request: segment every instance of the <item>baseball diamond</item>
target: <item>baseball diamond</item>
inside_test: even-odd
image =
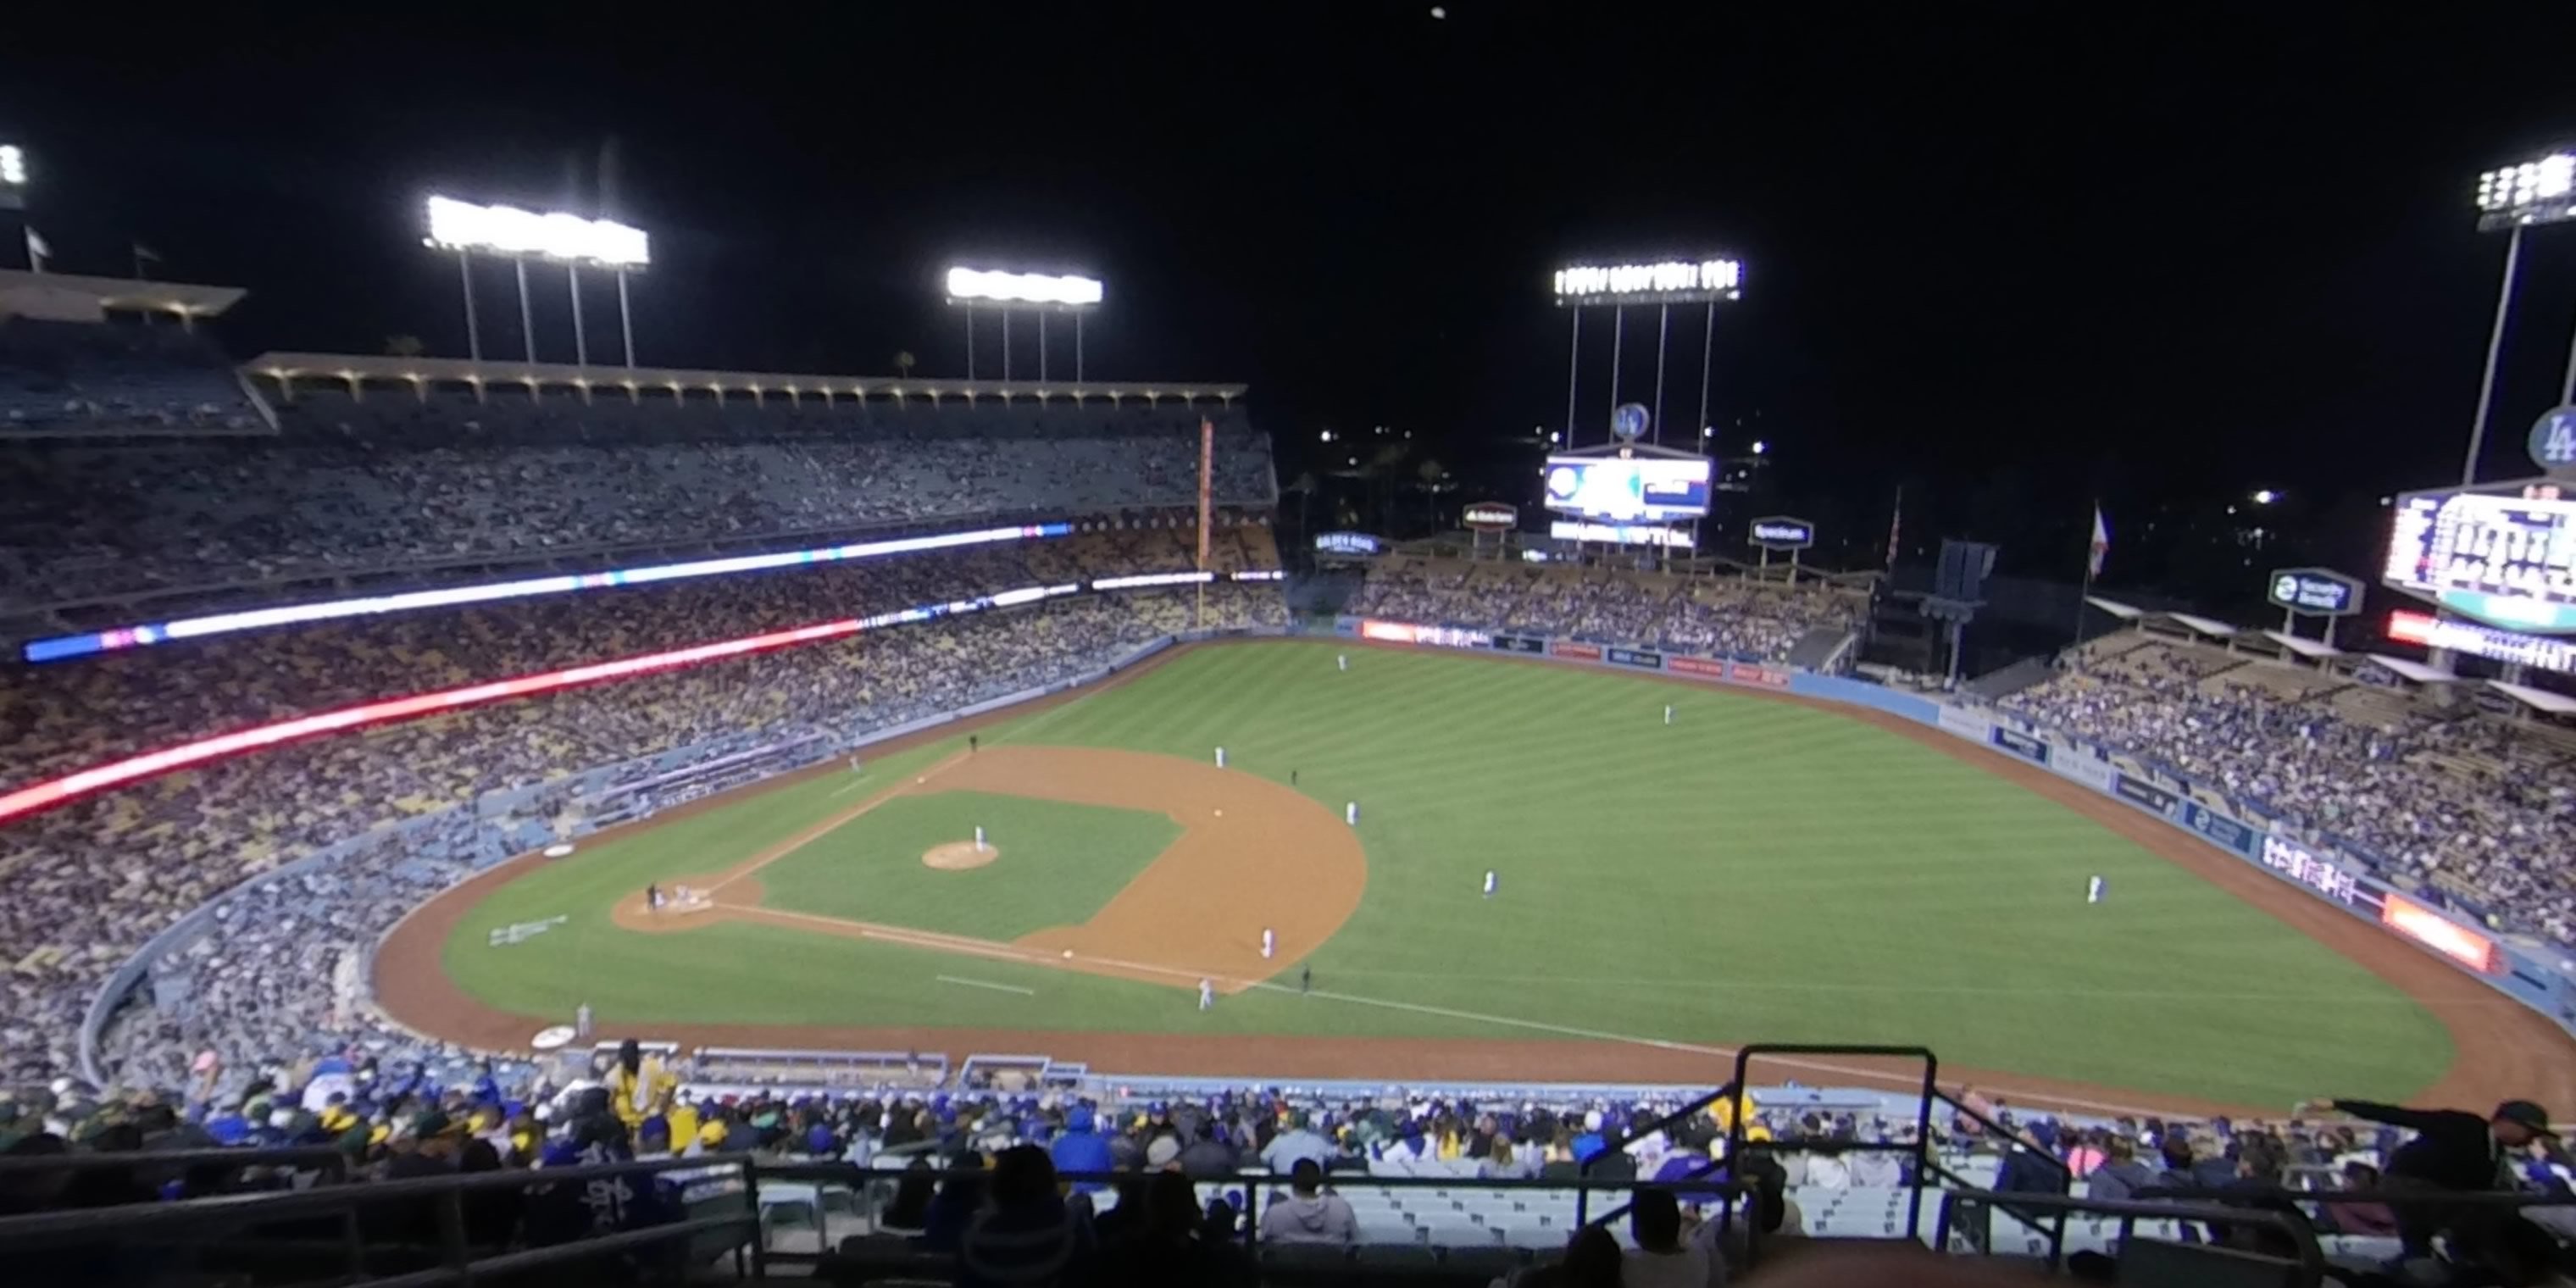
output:
[[[505,1050],[588,1005],[603,1026],[690,1044],[1046,1052],[1100,1069],[1188,1069],[1216,1076],[1722,1080],[1736,1041],[1919,1041],[2014,1097],[2093,1108],[2242,1113],[2326,1085],[2461,1104],[2518,1090],[2576,1099],[2549,1021],[2418,952],[2181,833],[2027,764],[1895,718],[1777,694],[1394,647],[1290,640],[1188,645],[1090,690],[1010,709],[872,752],[862,779],[833,766],[678,808],[589,839],[572,858],[525,857],[474,877],[406,917],[384,941],[373,970],[381,1003],[396,1020],[434,1036]],[[927,846],[966,842],[976,819],[991,819],[996,861],[965,873],[924,866]],[[707,913],[658,917],[641,900],[656,881],[710,891]],[[554,917],[551,932],[494,948],[493,929]],[[1217,1005],[1197,1008],[1199,978],[1217,983]],[[2117,894],[2088,905],[2093,876]]]

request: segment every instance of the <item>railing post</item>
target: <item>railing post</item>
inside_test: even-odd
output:
[[[746,1156],[740,1164],[745,1201],[750,1213],[752,1232],[752,1277],[756,1280],[766,1280],[768,1267],[767,1228],[761,1217],[761,1208],[758,1200],[756,1166],[751,1156]],[[828,1236],[818,1191],[816,1218],[818,1243],[828,1243]]]
[[[448,1268],[455,1272],[459,1283],[469,1285],[473,1282],[463,1214],[463,1192],[459,1189],[449,1189],[437,1199],[439,1234],[442,1258]]]

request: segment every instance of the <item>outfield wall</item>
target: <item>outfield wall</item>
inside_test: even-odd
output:
[[[1719,685],[1764,689],[1886,712],[2033,764],[2193,835],[2286,883],[2432,953],[2576,1035],[2576,955],[2525,936],[2503,936],[2452,910],[2436,895],[2403,890],[2328,843],[2303,834],[2285,820],[2261,821],[2263,815],[2157,767],[2019,716],[1856,680],[1796,671],[1778,664],[1506,632],[1342,616],[1336,620],[1336,634],[1383,643],[1510,654],[1627,673],[1656,673]]]

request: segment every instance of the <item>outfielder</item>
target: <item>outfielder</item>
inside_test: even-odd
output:
[[[2107,883],[2103,877],[2096,875],[2089,878],[2087,890],[2087,904],[2098,904],[2102,902],[2107,892]]]
[[[1482,892],[1484,898],[1491,899],[1497,891],[1497,873],[1493,870],[1487,870],[1484,875]]]
[[[1212,982],[1208,979],[1203,977],[1198,983],[1198,1009],[1202,1011],[1213,1008],[1213,993]]]
[[[1348,662],[1347,653],[1337,655],[1338,669],[1343,672],[1347,672],[1348,666]]]
[[[1672,705],[1666,704],[1663,709],[1663,723],[1667,726],[1673,725],[1674,720],[1674,709]]]

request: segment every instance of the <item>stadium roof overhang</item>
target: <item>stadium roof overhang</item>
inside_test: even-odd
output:
[[[85,313],[90,321],[105,311],[154,312],[189,320],[220,315],[246,295],[245,288],[202,285],[8,269],[0,270],[0,314],[76,320]]]
[[[2259,634],[2292,653],[2311,660],[2321,660],[2342,656],[2344,652],[2318,641],[2277,630],[2264,630]]]
[[[2562,716],[2576,714],[2576,699],[2555,692],[2507,682],[2490,680],[2487,686],[2522,704],[2539,711]]]
[[[2369,661],[2405,679],[2419,683],[2453,683],[2459,678],[2450,671],[2405,658],[2373,653],[2367,656]]]
[[[2136,622],[2146,616],[2145,610],[2129,604],[2097,596],[2086,595],[2085,602],[2118,619],[2130,622]]]
[[[661,368],[632,368],[495,360],[279,352],[265,353],[243,365],[244,372],[288,383],[301,380],[486,386],[668,392],[707,391],[725,394],[835,397],[1028,398],[1183,400],[1215,399],[1231,403],[1247,391],[1240,383],[1194,382],[945,380],[909,377],[870,377]]]

